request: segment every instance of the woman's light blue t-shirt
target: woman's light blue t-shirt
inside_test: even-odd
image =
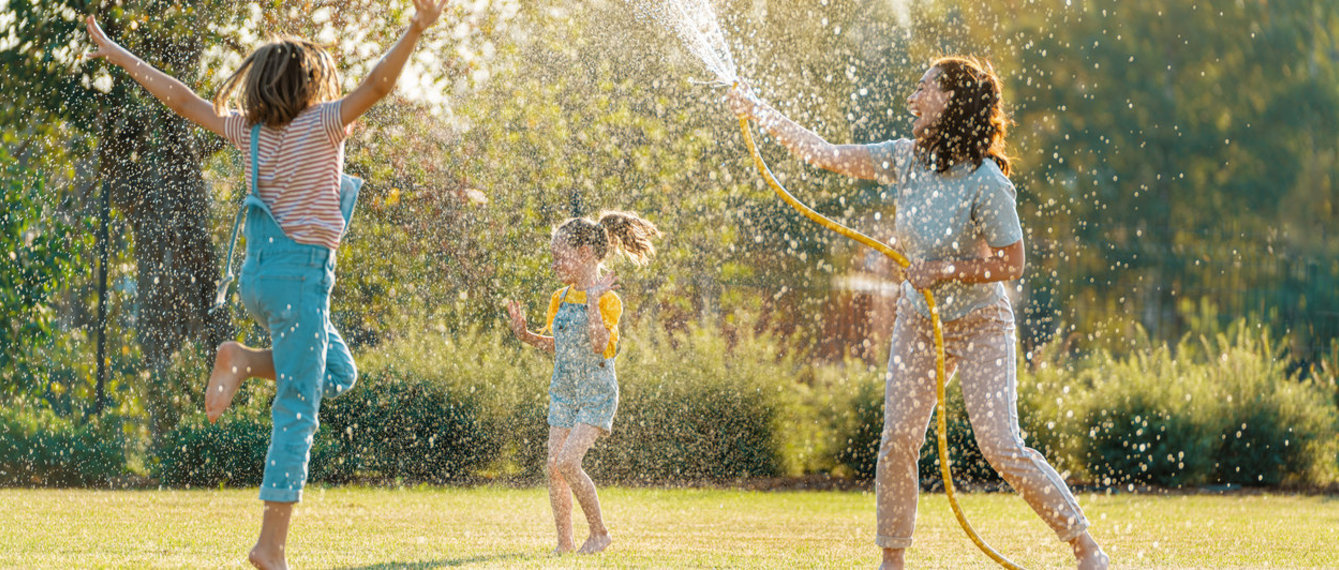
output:
[[[893,245],[912,260],[958,260],[981,257],[980,243],[997,248],[1010,245],[1022,239],[1023,235],[1016,207],[1016,190],[993,159],[986,158],[978,168],[969,163],[956,165],[943,173],[937,172],[913,157],[914,140],[899,139],[867,146],[876,166],[877,181],[885,186],[881,198],[895,206]],[[952,321],[1006,297],[1003,282],[971,284],[951,280],[942,282],[931,289],[943,321]],[[930,311],[923,295],[914,289],[909,281],[902,284],[902,293],[923,316],[930,317]]]

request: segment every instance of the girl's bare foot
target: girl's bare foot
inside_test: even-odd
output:
[[[239,343],[229,340],[218,347],[214,367],[209,380],[205,398],[205,409],[210,423],[216,422],[230,404],[242,381],[250,375],[252,369],[244,363],[246,359],[245,348]]]
[[[556,547],[555,548],[552,553],[555,556],[560,556],[564,554],[572,552],[573,548],[570,543],[565,545],[561,544]]]
[[[262,548],[258,543],[250,552],[248,558],[249,562],[256,568],[262,570],[287,570],[286,560],[282,552],[271,552]]]
[[[612,542],[611,535],[607,533],[599,534],[592,533],[577,553],[581,554],[592,554],[600,552],[606,549]]]

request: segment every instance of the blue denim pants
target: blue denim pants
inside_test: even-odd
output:
[[[356,381],[356,367],[348,347],[329,319],[329,300],[335,277],[335,251],[325,247],[297,243],[285,235],[263,203],[256,200],[250,204],[245,228],[246,255],[239,279],[240,297],[249,313],[270,332],[276,376],[276,393],[271,407],[272,433],[259,495],[261,500],[276,502],[298,502],[307,477],[310,451],[319,425],[318,414],[322,398],[336,396],[350,389]]]

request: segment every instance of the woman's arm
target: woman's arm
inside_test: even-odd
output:
[[[813,166],[842,174],[853,178],[874,180],[878,177],[873,157],[865,145],[833,145],[817,134],[799,125],[780,112],[758,99],[752,94],[737,87],[730,90],[728,97],[732,109],[738,116],[750,118],[758,122],[759,126],[770,133],[794,154]]]
[[[153,67],[107,37],[92,15],[86,18],[87,32],[97,47],[96,51],[84,57],[91,58],[104,58],[110,63],[124,68],[131,77],[157,98],[179,115],[220,136],[224,136],[225,119],[216,112],[213,104],[200,97],[182,82]]]
[[[507,307],[509,314],[511,327],[516,337],[522,341],[552,354],[555,350],[554,337],[542,335],[529,331],[527,327],[524,311],[516,301],[509,301]]]
[[[990,254],[985,257],[961,260],[913,261],[907,271],[907,278],[916,290],[924,290],[944,281],[957,281],[965,283],[986,283],[1000,281],[1011,281],[1022,276],[1025,265],[1025,248],[1022,239],[1014,243],[1000,248],[990,247]]]
[[[437,20],[443,7],[450,0],[414,0],[415,14],[409,26],[354,91],[343,98],[341,105],[341,122],[346,126],[350,124],[393,90],[408,58],[422,33]]]

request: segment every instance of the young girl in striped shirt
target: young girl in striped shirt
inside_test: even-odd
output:
[[[602,212],[598,222],[585,218],[570,218],[554,231],[551,243],[553,273],[567,285],[554,292],[549,303],[546,328],[538,333],[528,331],[523,307],[514,301],[507,303],[513,332],[520,340],[554,354],[555,364],[550,386],[549,435],[546,467],[550,488],[550,497],[558,535],[557,555],[573,550],[572,495],[576,497],[589,523],[590,535],[578,552],[585,554],[600,552],[613,542],[604,524],[595,485],[580,464],[597,437],[610,433],[618,401],[618,386],[614,366],[622,307],[620,298],[611,290],[617,288],[615,274],[603,272],[603,263],[610,252],[620,251],[636,264],[643,265],[656,250],[651,240],[661,235],[654,225],[635,214],[624,212]]]
[[[212,105],[177,80],[156,69],[106,37],[92,15],[87,20],[88,32],[98,49],[87,57],[104,59],[127,70],[131,77],[180,115],[225,138],[249,156],[246,171],[254,200],[248,198],[247,251],[238,287],[247,310],[270,331],[273,349],[258,350],[231,341],[220,346],[206,392],[206,411],[210,421],[218,420],[244,379],[255,377],[276,381],[276,394],[272,404],[273,429],[259,497],[265,504],[260,536],[248,557],[257,568],[286,568],[285,544],[293,505],[302,497],[321,397],[338,395],[352,386],[357,372],[349,350],[329,319],[329,297],[334,282],[335,254],[347,223],[339,199],[344,156],[343,144],[353,122],[392,90],[421,33],[438,19],[446,0],[414,0],[416,12],[409,27],[358,87],[341,99],[340,78],[330,54],[312,42],[287,36],[258,47],[225,82]],[[241,112],[228,110],[232,99],[240,99]]]

